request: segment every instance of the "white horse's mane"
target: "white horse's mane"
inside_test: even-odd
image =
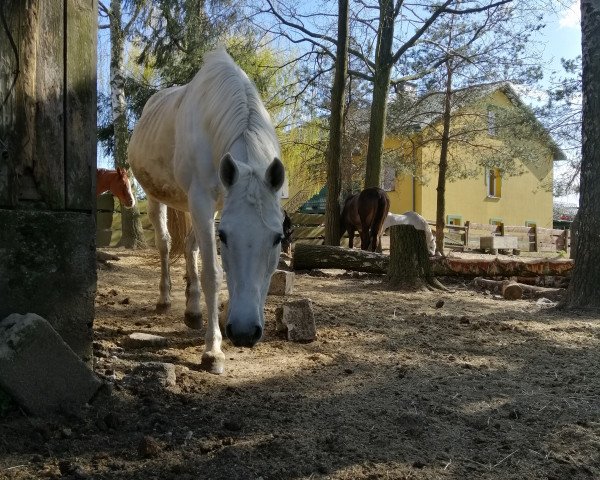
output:
[[[254,85],[242,69],[238,66],[222,47],[205,55],[204,65],[192,82],[198,86],[196,94],[201,95],[201,102],[205,110],[205,127],[212,137],[214,158],[218,161],[228,152],[235,141],[242,136],[246,147],[247,158],[235,159],[245,163],[254,168],[258,167],[263,171],[275,157],[280,157],[279,143],[270,118]]]

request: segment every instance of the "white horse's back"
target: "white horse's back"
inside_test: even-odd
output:
[[[156,200],[179,210],[187,210],[187,193],[180,188],[175,179],[173,165],[175,145],[175,127],[177,115],[186,92],[186,86],[175,86],[161,91],[151,96],[144,107],[142,114],[132,134],[128,148],[128,160],[145,192]]]
[[[388,213],[383,225],[383,229],[384,231],[390,227],[396,225],[412,225],[418,230],[422,230],[425,232],[427,248],[430,254],[434,256],[436,247],[434,238],[429,224],[425,218],[413,211],[408,211],[401,215],[400,214]]]

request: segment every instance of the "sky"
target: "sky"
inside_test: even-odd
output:
[[[562,10],[558,16],[546,27],[544,34],[547,44],[543,54],[545,62],[560,71],[560,58],[572,59],[581,54],[581,36],[579,0],[569,0],[570,5]],[[562,203],[579,205],[579,194],[571,194],[561,197],[555,197],[555,203]],[[554,174],[555,178],[563,172],[564,172],[568,162],[555,162]]]

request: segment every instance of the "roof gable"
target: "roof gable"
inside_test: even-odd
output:
[[[566,156],[547,130],[535,115],[533,111],[522,100],[514,88],[508,83],[497,84],[473,87],[458,90],[453,93],[451,101],[451,110],[453,114],[461,110],[474,105],[497,92],[501,92],[512,105],[524,112],[527,118],[531,120],[535,131],[539,134],[540,138],[551,150],[555,160],[565,160]],[[398,102],[390,108],[390,125],[394,124],[393,133],[408,132],[418,132],[441,121],[445,98],[444,92],[432,92],[412,101],[408,100]]]

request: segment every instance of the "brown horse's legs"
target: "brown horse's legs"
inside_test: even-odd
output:
[[[349,248],[352,249],[353,247],[353,242],[355,233],[355,229],[353,226],[349,226],[347,230],[348,230],[349,244]]]

